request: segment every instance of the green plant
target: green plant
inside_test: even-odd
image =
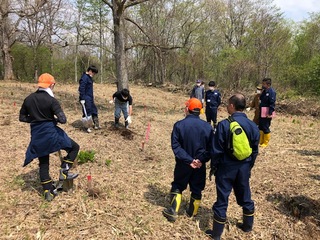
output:
[[[108,166],[112,165],[111,164],[111,160],[110,159],[106,159],[105,161],[105,165]]]
[[[90,150],[88,151],[80,151],[78,155],[78,164],[81,164],[89,162],[94,162],[95,151],[94,150]]]

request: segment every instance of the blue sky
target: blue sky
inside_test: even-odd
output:
[[[314,12],[320,12],[320,5],[319,0],[273,0],[274,4],[280,7],[281,11],[284,12],[284,16],[285,18],[289,18],[297,22],[308,18],[309,16],[308,12],[309,13]]]

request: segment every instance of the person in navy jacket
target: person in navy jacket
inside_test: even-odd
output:
[[[79,145],[69,137],[62,129],[57,126],[58,123],[65,124],[67,121],[66,117],[58,101],[54,97],[53,91],[55,84],[55,80],[53,76],[45,72],[44,74],[40,75],[38,81],[38,90],[27,97],[25,99],[20,110],[19,121],[29,123],[31,128],[31,140],[27,149],[25,160],[23,166],[27,165],[35,158],[39,158],[39,169],[41,184],[43,188],[45,200],[50,201],[58,194],[53,184],[53,182],[49,174],[49,154],[64,149],[68,154],[62,159],[59,180],[72,179],[76,178],[78,174],[69,173],[69,170],[77,156],[79,149]]]
[[[209,90],[206,91],[205,96],[206,109],[205,111],[207,123],[208,121],[211,125],[211,122],[213,122],[213,128],[216,129],[217,121],[217,114],[218,108],[221,103],[221,96],[220,92],[216,89],[215,88],[216,85],[214,81],[210,81],[208,85],[209,85]]]
[[[99,121],[98,116],[98,110],[96,106],[94,101],[93,86],[93,80],[92,78],[98,73],[98,69],[93,65],[90,65],[87,70],[81,77],[79,81],[79,90],[78,88],[79,94],[79,101],[85,101],[84,102],[88,117],[90,117],[91,115],[94,125],[94,129],[100,129]],[[82,117],[86,117],[83,109],[82,110],[83,114]],[[87,132],[91,133],[91,131],[90,127],[89,129],[88,127]]]
[[[251,193],[249,181],[251,170],[254,165],[258,153],[259,139],[259,130],[256,124],[248,118],[243,112],[246,106],[246,102],[245,97],[241,94],[234,94],[228,101],[227,109],[229,114],[241,125],[247,136],[253,153],[245,160],[236,160],[227,152],[227,144],[229,139],[230,129],[230,122],[226,119],[218,123],[212,146],[211,166],[210,175],[215,175],[217,198],[212,208],[214,216],[213,217],[213,230],[207,230],[206,232],[212,239],[219,240],[223,231],[226,221],[226,217],[229,196],[232,190],[234,190],[237,202],[242,207],[243,215],[243,223],[238,224],[237,226],[244,231],[247,232],[251,231],[253,226],[254,210],[254,203],[251,197]]]
[[[189,217],[195,216],[197,214],[202,196],[202,192],[205,186],[206,174],[206,162],[210,160],[210,154],[209,152],[213,136],[212,127],[207,123],[199,118],[200,112],[202,108],[202,103],[197,98],[191,98],[186,103],[185,111],[186,117],[182,120],[175,123],[171,135],[171,144],[175,159],[174,179],[171,185],[170,198],[171,196],[171,204],[169,208],[163,210],[163,214],[169,221],[174,222],[177,217],[181,202],[182,194],[189,183],[191,195],[189,207],[186,212]]]
[[[267,107],[268,108],[268,112],[265,117],[260,116],[259,120],[260,138],[260,146],[265,148],[268,144],[270,140],[271,135],[270,132],[270,127],[273,113],[275,110],[276,94],[275,90],[271,87],[271,78],[264,78],[262,81],[262,88],[263,90],[260,96],[260,103],[259,107],[260,109],[260,113],[262,112],[261,108],[263,107]]]

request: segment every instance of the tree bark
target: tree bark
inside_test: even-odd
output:
[[[123,25],[124,17],[123,19],[124,4],[120,1],[113,0],[113,12],[114,34],[115,54],[116,72],[117,84],[117,88],[119,91],[125,88],[129,89],[128,88],[128,75],[126,65],[126,58],[124,38],[124,29]]]
[[[1,45],[2,59],[4,67],[4,79],[8,80],[12,80],[14,79],[13,68],[13,61],[10,52],[11,47],[13,43],[11,37],[10,39],[11,33],[10,35],[9,29],[10,23],[8,14],[9,10],[9,2],[8,0],[4,0],[1,5],[0,22],[1,22],[0,27],[1,38],[0,41]]]
[[[8,43],[4,42],[3,41],[2,51],[2,55],[4,67],[4,79],[7,80],[14,80],[15,78],[13,72],[13,61],[10,52],[10,48]]]

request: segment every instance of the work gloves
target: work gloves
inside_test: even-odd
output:
[[[128,123],[129,124],[133,123],[132,122],[131,116],[128,116],[126,120]]]

